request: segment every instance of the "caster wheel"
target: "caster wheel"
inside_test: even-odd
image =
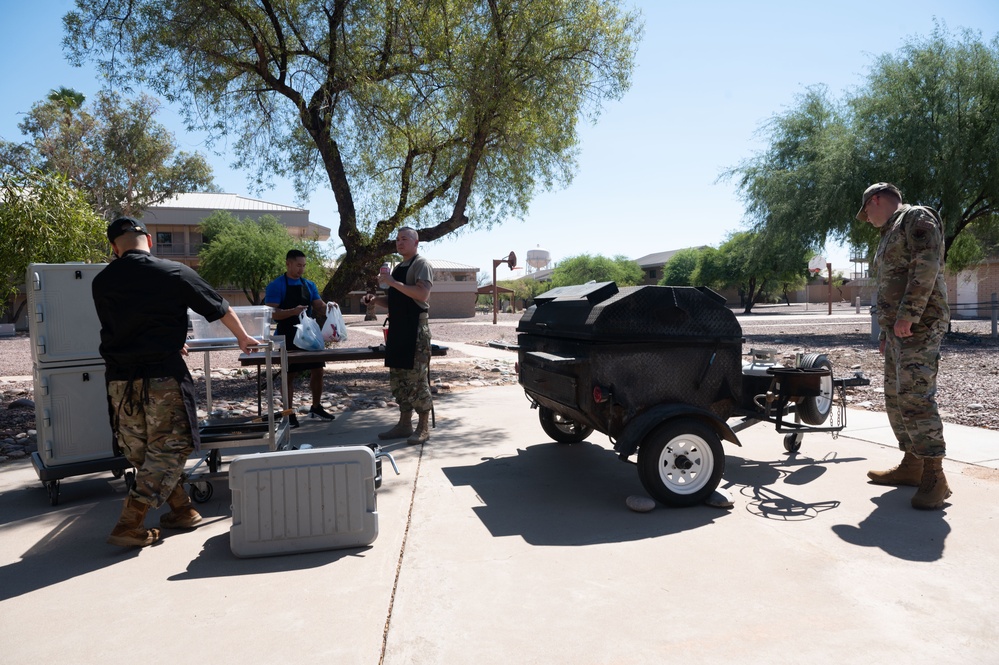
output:
[[[798,452],[801,446],[802,436],[800,433],[790,433],[785,435],[783,442],[785,451],[792,453]]]
[[[207,461],[207,464],[211,473],[217,473],[221,467],[221,455],[219,449],[213,449],[209,454]]]
[[[60,482],[57,480],[46,482],[45,487],[49,498],[50,504],[53,506],[57,505],[59,501],[60,489]]]
[[[198,503],[206,503],[212,496],[214,491],[213,486],[210,482],[198,482],[191,484],[191,496],[194,501]]]

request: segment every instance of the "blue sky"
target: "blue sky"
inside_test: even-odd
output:
[[[809,85],[825,84],[834,98],[862,84],[877,55],[896,51],[908,37],[930,35],[936,18],[955,33],[963,27],[979,31],[987,41],[999,34],[999,1],[969,0],[892,2],[847,0],[832,3],[703,1],[682,3],[647,0],[629,3],[643,10],[645,29],[631,88],[621,101],[607,103],[596,125],[584,124],[577,175],[568,189],[538,193],[526,220],[511,219],[490,231],[466,232],[455,238],[420,245],[422,254],[470,265],[491,273],[493,261],[514,250],[522,260],[528,250],[539,246],[549,251],[554,261],[583,253],[637,257],[656,252],[698,245],[718,245],[729,232],[742,228],[744,208],[731,182],[718,180],[720,174],[763,148],[758,131],[768,118],[789,108]],[[25,111],[55,88],[66,85],[91,96],[101,87],[92,70],[72,68],[63,58],[61,17],[73,7],[68,0],[47,0],[6,7],[0,29],[0,55],[6,64],[4,93],[0,99],[0,138],[21,141],[17,125]],[[229,169],[230,156],[208,153],[199,136],[189,135],[169,108],[159,119],[173,131],[182,149],[206,153],[222,191],[249,195],[246,174]],[[312,221],[335,229],[338,223],[332,194],[320,190],[307,202],[297,202],[290,182],[280,182],[260,198],[309,208]],[[836,269],[850,270],[845,248],[829,247],[825,253]],[[502,265],[498,279],[512,276]]]

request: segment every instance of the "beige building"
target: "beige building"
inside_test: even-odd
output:
[[[200,225],[203,219],[216,211],[226,211],[241,219],[250,218],[255,220],[265,215],[275,216],[292,237],[320,241],[329,240],[331,229],[309,221],[309,210],[250,198],[234,194],[218,193],[182,193],[147,209],[140,219],[154,239],[152,253],[157,256],[181,262],[196,268],[198,264],[198,254],[202,244]]]
[[[479,269],[473,266],[447,261],[433,259],[428,257],[434,276],[434,283],[430,298],[430,318],[474,318],[477,293],[477,276]],[[346,303],[340,303],[341,311],[347,314],[363,314],[365,310],[361,303],[361,298],[365,295],[365,291],[352,291]],[[377,307],[375,312],[379,315],[385,315],[385,308]]]

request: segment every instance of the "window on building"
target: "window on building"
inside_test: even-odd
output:
[[[649,269],[651,270],[647,270],[647,277],[654,280],[657,279],[657,271],[654,269]]]

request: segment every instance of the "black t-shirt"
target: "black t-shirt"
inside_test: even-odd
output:
[[[187,369],[180,352],[185,342],[188,328],[187,308],[203,315],[209,322],[221,319],[230,305],[191,268],[183,264],[155,257],[142,250],[130,250],[104,268],[94,279],[92,289],[95,306],[102,327],[100,352],[107,365],[106,380],[125,380],[141,377],[185,376]]]

